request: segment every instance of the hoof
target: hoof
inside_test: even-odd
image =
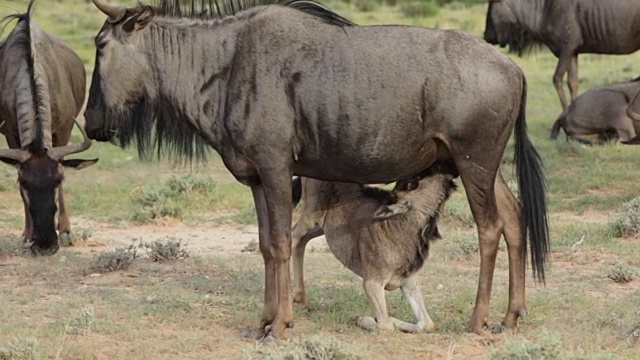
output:
[[[290,329],[294,328],[294,321],[290,321],[286,323],[286,327]]]
[[[489,325],[488,327],[489,331],[493,334],[501,334],[506,332],[507,329],[508,328],[502,325],[495,324],[493,325]]]
[[[264,345],[268,345],[273,344],[276,342],[276,338],[272,335],[270,333],[265,335],[259,340],[260,345],[261,344]]]
[[[520,318],[524,318],[528,316],[528,312],[526,310],[522,309],[523,310],[518,311],[518,315]]]
[[[357,325],[361,328],[368,331],[373,331],[377,330],[377,323],[374,318],[366,316],[362,316],[364,317],[359,317],[357,320]]]

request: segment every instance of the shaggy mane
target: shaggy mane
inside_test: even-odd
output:
[[[347,19],[332,11],[318,2],[311,0],[191,0],[190,2],[182,0],[158,0],[155,7],[158,15],[165,16],[182,18],[207,19],[217,19],[236,14],[240,12],[254,7],[266,5],[279,5],[289,7],[317,17],[330,24],[340,26],[354,26],[355,24]]]

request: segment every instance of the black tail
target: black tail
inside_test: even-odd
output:
[[[292,182],[292,204],[294,208],[298,205],[301,199],[302,194],[302,190],[301,177],[295,177]]]
[[[557,139],[560,129],[561,129],[566,132],[564,129],[564,125],[565,115],[566,111],[563,111],[556,121],[554,123],[550,132],[550,139],[555,140]]]
[[[523,78],[523,87],[519,113],[515,127],[515,161],[521,201],[521,236],[523,244],[529,239],[529,245],[531,252],[531,260],[534,277],[544,282],[545,278],[545,265],[550,251],[549,242],[549,233],[546,209],[545,181],[541,158],[528,137],[525,116],[527,90],[526,79]],[[523,251],[526,252],[526,246],[523,246]]]

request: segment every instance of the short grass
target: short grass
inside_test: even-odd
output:
[[[357,277],[340,266],[330,253],[308,251],[306,273],[311,309],[296,308],[296,328],[288,333],[292,341],[258,349],[253,338],[243,336],[255,326],[263,299],[263,266],[261,257],[252,251],[225,252],[223,245],[228,239],[209,239],[220,250],[192,251],[189,257],[170,263],[135,257],[128,268],[110,272],[88,271],[103,249],[92,249],[92,235],[98,227],[136,228],[144,221],[146,228],[161,231],[163,226],[139,200],[142,193],[171,199],[178,213],[164,215],[194,227],[217,226],[256,226],[249,189],[235,182],[214,153],[207,164],[176,165],[169,162],[139,161],[134,151],[96,142],[89,151],[75,157],[100,158],[98,164],[85,170],[66,172],[65,186],[71,219],[89,224],[75,227],[77,241],[54,257],[33,259],[24,255],[19,239],[23,224],[23,211],[13,167],[0,166],[0,293],[0,358],[33,359],[55,358],[74,359],[275,358],[313,347],[319,335],[331,349],[363,358],[558,359],[634,359],[638,351],[634,335],[640,323],[638,273],[640,244],[632,233],[622,233],[614,226],[630,201],[640,196],[640,149],[615,143],[590,147],[570,142],[548,140],[548,131],[561,109],[550,79],[557,60],[544,49],[523,58],[512,58],[524,69],[529,85],[527,116],[530,135],[545,162],[553,252],[546,286],[528,281],[528,307],[530,314],[515,334],[476,336],[464,332],[474,302],[479,260],[473,222],[461,186],[444,211],[441,231],[445,237],[434,245],[420,280],[427,307],[437,325],[437,333],[416,335],[367,333],[353,326],[356,316],[372,313]],[[333,1],[331,7],[361,24],[397,23],[466,30],[480,36],[483,31],[486,3],[469,7],[453,4],[439,8],[436,16],[405,16],[400,2],[380,1],[368,11],[359,10],[355,1]],[[36,1],[35,20],[43,29],[59,35],[80,54],[90,75],[93,68],[93,39],[104,18],[89,2],[82,0]],[[625,56],[580,55],[581,92],[591,87],[634,78],[640,70],[640,54]],[[499,255],[493,291],[491,321],[499,321],[507,304],[507,260],[503,247]],[[399,292],[387,294],[392,315],[412,321],[411,313]],[[4,0],[0,6],[0,16],[26,9],[27,0]],[[513,145],[508,147],[502,172],[512,182]],[[73,142],[82,140],[76,129]]]

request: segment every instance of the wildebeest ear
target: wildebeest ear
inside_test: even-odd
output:
[[[77,159],[61,160],[60,162],[64,167],[68,167],[72,168],[76,170],[80,170],[90,166],[98,162],[98,161],[97,157],[96,159],[84,160],[86,159]]]
[[[374,214],[374,219],[387,219],[399,215],[407,213],[412,207],[410,202],[406,200],[395,204],[381,206]]]
[[[17,160],[12,158],[4,157],[0,157],[0,161],[4,162],[6,164],[17,167],[20,165],[20,161]]]
[[[151,6],[144,6],[142,11],[136,13],[131,16],[127,19],[125,21],[122,26],[123,30],[130,32],[144,28],[151,20],[155,14],[155,12]]]

